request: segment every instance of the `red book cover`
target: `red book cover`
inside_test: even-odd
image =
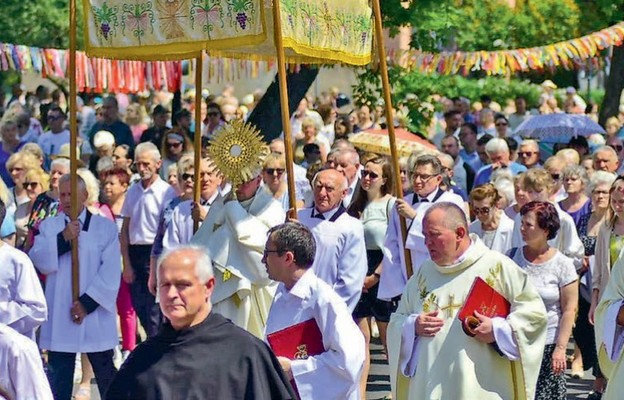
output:
[[[325,352],[322,335],[315,319],[308,320],[267,335],[267,340],[275,355],[285,357],[289,359],[306,359],[310,356],[314,356]]]
[[[510,312],[510,303],[506,298],[489,285],[481,278],[477,276],[471,288],[464,304],[458,314],[458,318],[461,322],[465,333],[470,336],[474,336],[474,329],[478,326],[479,321],[474,315],[474,310],[490,318],[497,317],[507,317]]]

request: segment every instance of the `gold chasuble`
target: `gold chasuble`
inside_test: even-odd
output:
[[[398,400],[437,400],[478,399],[533,400],[545,342],[547,320],[543,302],[525,274],[514,262],[500,253],[488,249],[476,235],[471,235],[472,244],[455,265],[439,266],[429,259],[408,282],[397,311],[391,318],[388,333],[390,373],[394,398]],[[498,353],[493,344],[484,344],[465,334],[457,315],[465,300],[476,277],[480,277],[501,294],[511,303],[511,312],[507,318],[513,340],[518,347],[519,359],[515,362]],[[407,343],[410,334],[414,337],[415,327],[413,314],[440,310],[438,317],[444,320],[443,328],[433,337],[415,337],[413,343]]]
[[[595,313],[595,328],[596,344],[598,351],[598,356],[601,369],[604,375],[609,381],[603,400],[612,400],[621,399],[624,392],[624,357],[621,349],[617,349],[618,341],[614,339],[615,333],[621,334],[621,328],[618,328],[615,320],[621,303],[624,299],[624,260],[621,256],[612,269],[610,278]],[[613,361],[609,356],[613,351],[615,346],[616,353]],[[611,343],[611,348],[607,349],[604,342]],[[617,309],[609,313],[612,306]]]

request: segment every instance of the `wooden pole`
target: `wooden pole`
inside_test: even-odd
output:
[[[76,102],[77,98],[76,75],[76,50],[77,46],[76,29],[76,0],[69,0],[70,33],[69,38],[70,45],[69,54],[69,67],[68,71],[69,79],[69,104],[70,126],[70,170],[71,202],[70,217],[72,221],[78,217],[77,176],[77,136],[78,132],[77,121],[77,106]],[[77,238],[71,242],[72,276],[72,300],[77,301],[80,295],[78,243]]]
[[[383,33],[381,13],[379,0],[372,0],[375,25],[375,38],[377,45],[377,50],[379,57],[381,78],[382,78],[383,95],[385,104],[385,109],[392,161],[395,185],[395,196],[400,199],[403,199],[403,194],[400,173],[399,156],[397,150],[396,139],[394,127],[394,119],[392,113],[392,106],[391,89],[389,81],[386,56]],[[408,280],[413,274],[413,269],[410,252],[405,246],[405,242],[407,237],[407,228],[405,218],[400,215],[400,224],[403,241],[406,269]]]
[[[201,191],[200,186],[200,173],[202,146],[202,135],[201,126],[202,122],[201,117],[202,94],[203,62],[203,52],[202,50],[196,59],[195,68],[195,85],[196,89],[195,98],[195,122],[194,145],[194,169],[195,173],[194,184],[194,202],[199,203]],[[193,232],[197,232],[199,225],[199,221],[195,220],[193,224]]]
[[[280,9],[280,0],[274,0],[273,5],[274,39],[276,49],[277,59],[281,112],[284,137],[287,179],[290,207],[293,211],[289,218],[296,219],[297,214],[294,179],[294,168],[293,149],[291,131],[286,72],[286,65],[285,54],[283,44]]]

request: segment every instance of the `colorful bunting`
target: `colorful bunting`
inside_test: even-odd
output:
[[[538,47],[499,51],[449,52],[434,53],[415,50],[390,54],[391,63],[412,70],[428,73],[435,72],[442,75],[460,74],[466,76],[471,72],[484,71],[488,75],[509,75],[516,72],[532,70],[554,70],[560,66],[568,70],[583,66],[585,61],[599,56],[601,51],[613,46],[620,46],[624,41],[624,21],[610,27],[579,38]]]

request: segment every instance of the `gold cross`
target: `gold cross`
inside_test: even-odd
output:
[[[446,306],[442,307],[439,308],[440,311],[446,311],[446,317],[448,318],[452,318],[453,309],[459,309],[464,305],[462,304],[455,304],[455,296],[452,294],[450,294],[448,299],[448,303]]]

